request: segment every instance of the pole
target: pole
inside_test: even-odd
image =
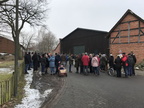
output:
[[[19,4],[19,0],[16,0],[16,26],[15,39],[15,67],[14,80],[14,96],[17,96],[17,92],[18,90],[17,91],[18,87],[18,36],[19,38],[18,34],[19,36],[18,29],[18,10]]]

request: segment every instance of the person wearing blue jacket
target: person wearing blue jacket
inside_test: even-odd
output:
[[[51,75],[54,75],[55,73],[55,56],[54,55],[50,55],[49,59],[48,57],[50,70],[51,71]]]

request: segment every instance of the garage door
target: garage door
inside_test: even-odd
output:
[[[74,46],[74,54],[81,54],[85,52],[85,46]]]

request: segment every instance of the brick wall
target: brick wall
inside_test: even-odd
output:
[[[60,42],[55,49],[54,48],[53,53],[60,53]]]
[[[0,37],[0,53],[7,53],[14,54],[14,48],[15,50],[14,46],[14,42],[10,40],[3,37]]]
[[[115,58],[119,53],[119,51],[125,52],[127,54],[131,52],[132,51],[133,51],[137,59],[137,63],[141,62],[144,58],[144,43],[134,43],[132,44],[116,44],[110,45],[110,54],[111,52],[114,56]]]
[[[144,58],[144,34],[142,32],[144,32],[144,29],[141,29],[142,33],[141,31],[140,33],[142,36],[141,35],[139,39],[139,18],[136,18],[138,17],[131,15],[133,14],[128,14],[115,28],[111,33],[110,36],[110,43],[111,41],[110,48],[110,53],[112,53],[115,57],[119,54],[119,50],[120,51],[127,53],[127,54],[131,52],[132,50],[136,56],[137,60],[137,63],[141,62]],[[140,21],[140,27],[144,27],[144,22]],[[118,36],[118,38],[115,38],[120,30],[124,30],[126,31],[121,31]],[[133,21],[135,22],[126,23],[128,21]],[[133,30],[127,31],[129,30],[127,29],[135,29]],[[134,20],[138,20],[138,21],[134,21]],[[124,22],[125,22],[125,23],[121,23]],[[129,34],[129,38],[128,36]],[[138,40],[140,39],[140,41]]]

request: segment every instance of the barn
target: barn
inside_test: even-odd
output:
[[[99,53],[103,53],[108,54],[109,52],[109,41],[106,37],[108,34],[108,32],[95,30],[80,28],[78,28],[76,29],[69,34],[67,36],[60,40],[60,51],[61,53],[74,54],[80,54],[85,52],[98,54]]]
[[[124,52],[128,54],[128,52],[129,54],[132,50],[136,56],[137,60],[137,63],[141,62],[144,58],[144,20],[137,15],[129,9],[125,12],[125,13],[120,19],[109,32],[108,36],[107,37],[110,41],[109,50],[110,48],[110,53],[111,53],[115,56],[119,53]]]

